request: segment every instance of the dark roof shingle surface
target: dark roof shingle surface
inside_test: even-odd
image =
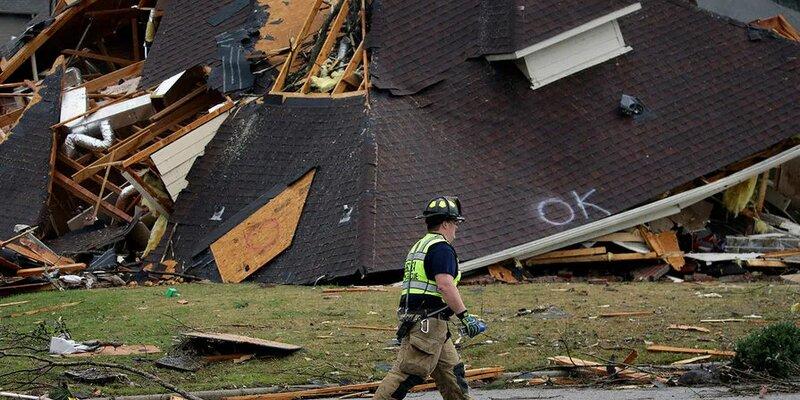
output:
[[[47,203],[50,168],[49,162],[51,149],[52,133],[49,127],[58,122],[60,106],[60,83],[62,72],[57,72],[45,78],[43,84],[44,88],[40,90],[41,100],[26,111],[6,141],[0,144],[0,191],[3,195],[0,204],[0,238],[7,238],[14,235],[13,227],[17,224],[24,224],[32,226],[39,224]]]
[[[458,233],[456,247],[461,260],[469,260],[595,221],[647,202],[669,190],[786,140],[800,131],[800,73],[800,45],[773,37],[756,43],[747,39],[746,29],[675,0],[645,0],[643,9],[619,22],[634,51],[534,90],[511,62],[489,63],[482,59],[436,58],[440,54],[461,54],[465,42],[463,9],[445,7],[433,23],[398,8],[423,10],[422,1],[396,2],[382,1],[372,21],[408,14],[399,30],[380,30],[373,66],[401,58],[387,50],[424,45],[423,34],[443,39],[424,54],[428,64],[408,60],[376,70],[385,74],[381,79],[407,91],[409,82],[423,83],[412,95],[396,96],[380,85],[370,93],[370,107],[365,112],[362,99],[335,100],[295,99],[281,105],[250,105],[225,124],[189,174],[190,187],[179,197],[175,218],[181,225],[177,231],[179,255],[185,262],[190,245],[214,226],[208,220],[217,204],[226,204],[226,214],[236,212],[268,189],[315,165],[319,167],[293,245],[255,275],[254,280],[309,284],[320,276],[333,277],[398,270],[408,247],[424,233],[424,224],[413,218],[428,199],[440,193],[460,196],[467,220]],[[616,109],[622,93],[638,96],[648,107],[647,117],[635,119],[620,116]],[[344,205],[356,204],[352,224],[339,225]],[[427,83],[433,70],[437,71],[435,86]]]

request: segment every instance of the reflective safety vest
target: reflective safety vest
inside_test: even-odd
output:
[[[428,249],[434,244],[447,241],[440,233],[428,233],[418,241],[412,247],[407,256],[404,266],[404,275],[401,295],[412,294],[426,294],[442,298],[442,296],[437,287],[435,279],[429,279],[425,273],[424,262]],[[454,280],[456,286],[462,276],[460,270]]]

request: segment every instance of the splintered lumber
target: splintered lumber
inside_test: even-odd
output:
[[[54,271],[58,271],[62,273],[72,273],[81,271],[86,269],[86,264],[80,263],[73,263],[75,264],[58,265],[49,267],[45,267],[31,268],[20,269],[16,271],[16,276],[21,277],[26,277],[37,276]]]
[[[768,252],[762,254],[762,257],[766,259],[779,258],[789,257],[794,256],[800,256],[800,249],[796,248],[794,249],[790,249],[778,251]]]
[[[566,366],[573,366],[578,367],[582,370],[594,375],[607,376],[610,374],[607,366],[596,362],[583,360],[566,356],[549,357],[548,360],[557,365]],[[617,367],[613,367],[617,376],[626,380],[639,381],[644,381],[649,382],[657,378],[653,375],[641,372],[630,371]]]
[[[782,261],[774,260],[770,260],[753,259],[749,260],[745,260],[745,262],[748,267],[759,268],[786,268],[789,266]]]
[[[144,65],[144,61],[140,61],[116,70],[110,73],[101,76],[85,83],[82,86],[86,88],[87,92],[95,92],[112,85],[116,84],[121,80],[126,78],[135,76],[140,74]]]
[[[211,250],[223,281],[231,283],[240,282],[258,270],[291,245],[303,209],[316,171],[312,169],[240,223],[210,245]]]
[[[240,396],[224,397],[223,400],[288,400],[303,399],[323,397],[331,397],[366,391],[373,391],[380,387],[380,381],[366,383],[304,390],[287,392]],[[467,370],[465,375],[468,380],[488,379],[500,376],[506,370],[501,367],[495,367],[493,368],[480,368]],[[428,380],[425,384],[414,386],[410,391],[419,391],[433,388],[435,384]]]
[[[135,154],[123,162],[123,168],[127,168],[135,164],[143,161],[157,151],[179,139],[189,133],[210,122],[219,116],[225,113],[231,109],[235,103],[229,100],[224,105],[212,112],[204,115],[165,138],[149,146],[143,150]]]
[[[664,352],[675,353],[694,354],[709,355],[729,357],[733,357],[737,354],[733,351],[729,351],[713,349],[702,349],[688,348],[668,346],[664,345],[659,345],[655,344],[647,347],[647,350],[651,352]]]
[[[542,254],[531,258],[533,260],[570,257],[585,256],[595,255],[602,254],[606,253],[606,248],[601,246],[602,247],[596,247],[580,249],[554,251]]]
[[[349,78],[356,70],[362,59],[364,54],[363,49],[364,45],[364,41],[362,40],[355,52],[335,87],[332,92],[334,94],[343,93],[345,90],[345,83],[350,83],[349,80],[345,79],[347,77]],[[358,84],[354,84],[356,85],[351,86],[358,86]]]
[[[697,363],[695,362],[706,360],[712,357],[712,355],[701,355],[703,356],[699,356],[681,360],[671,363],[671,365],[683,365]]]
[[[12,317],[10,318],[16,317],[33,315],[45,312],[57,311],[60,310],[77,305],[81,303],[80,301],[77,302],[67,303],[51,306],[49,306],[27,311],[8,314],[4,317]]]
[[[638,242],[643,243],[644,239],[636,232],[618,232],[605,235],[593,239],[590,241],[597,242]]]
[[[680,324],[672,324],[667,328],[671,330],[676,330],[695,331],[707,333],[711,331],[707,328]]]
[[[651,315],[654,313],[651,311],[632,311],[630,312],[617,312],[603,313],[599,316],[603,318],[620,317],[639,316]]]
[[[291,48],[290,52],[282,66],[280,71],[274,82],[271,93],[282,92],[285,85],[285,81],[289,73],[296,56],[299,53],[308,32],[314,22],[315,19],[324,0],[315,0],[303,25],[294,41],[290,40]]]
[[[99,203],[101,209],[110,216],[128,222],[132,222],[132,217],[127,214],[123,211],[103,200],[64,175],[57,171],[53,171],[53,176],[54,182],[88,204],[94,205]]]
[[[232,334],[203,332],[188,332],[181,335],[194,340],[233,343],[239,345],[246,345],[261,349],[266,352],[272,352],[276,351],[283,352],[294,352],[303,348],[300,346],[273,341]]]
[[[596,262],[628,261],[641,260],[652,260],[662,258],[654,252],[650,252],[648,253],[627,253],[619,254],[609,253],[597,255],[573,257],[554,258],[544,259],[532,259],[526,260],[526,265],[543,265],[548,264],[571,263]]]
[[[2,71],[0,74],[0,83],[4,82],[38,50],[43,45],[68,22],[81,13],[87,8],[99,0],[83,0],[77,5],[67,10],[56,16],[51,24],[45,28],[37,35],[20,49],[7,61],[1,64]]]
[[[681,271],[685,264],[685,260],[678,244],[676,233],[672,231],[663,232],[659,234],[655,234],[643,227],[640,227],[639,232],[649,247],[657,254],[661,257],[677,271]]]
[[[15,301],[17,302],[12,302],[0,304],[0,308],[5,307],[14,306],[28,303],[30,301]]]
[[[130,345],[112,346],[110,345],[102,346],[92,352],[76,353],[64,355],[66,357],[88,357],[100,355],[105,356],[125,356],[129,355],[152,354],[161,352],[160,348],[154,345],[146,345]]]
[[[1,116],[0,117],[0,127],[4,127],[16,123],[25,110],[24,108],[19,108]]]
[[[65,49],[61,51],[63,54],[75,56],[109,62],[126,66],[128,66],[136,63],[136,61],[126,59],[102,54],[92,53],[94,52],[75,50],[69,49]]]
[[[495,279],[507,283],[519,283],[519,279],[518,281],[511,270],[501,265],[492,265],[488,267],[489,274]]]
[[[301,89],[301,93],[308,93],[311,85],[311,77],[317,76],[322,66],[327,59],[333,47],[349,11],[350,0],[341,0],[341,4],[339,6],[339,12],[326,33],[326,38],[316,59],[313,63],[311,68]]]

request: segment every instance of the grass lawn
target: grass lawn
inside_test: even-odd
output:
[[[21,331],[31,331],[39,321],[63,318],[76,340],[113,340],[131,344],[156,344],[166,351],[175,343],[177,332],[193,327],[201,330],[234,333],[302,345],[304,349],[286,358],[251,360],[241,364],[217,363],[192,374],[156,368],[152,362],[162,355],[119,357],[92,357],[99,361],[125,363],[153,373],[190,391],[290,384],[363,382],[380,379],[396,354],[390,347],[393,332],[347,329],[346,325],[394,326],[399,290],[324,295],[321,288],[279,286],[265,288],[255,285],[187,284],[175,286],[182,295],[178,298],[165,298],[165,286],[34,293],[0,299],[0,303],[28,300],[26,304],[0,308],[0,316],[79,300],[81,304],[54,312],[10,318],[0,317],[0,323]],[[461,288],[469,309],[484,318],[490,327],[486,335],[467,341],[462,354],[469,367],[503,366],[512,371],[530,370],[545,365],[547,356],[566,355],[565,341],[575,357],[625,357],[630,348],[639,350],[638,363],[667,363],[692,356],[687,355],[645,352],[645,342],[690,347],[731,349],[737,339],[764,325],[763,321],[703,324],[699,320],[761,315],[767,321],[791,320],[790,305],[800,301],[800,286],[765,282],[744,284],[720,284],[616,283],[609,286],[567,283],[475,286]],[[126,395],[164,392],[160,387],[131,375],[134,384],[118,384],[102,387],[102,395]],[[567,314],[549,313],[515,316],[518,309],[552,305]],[[616,318],[596,318],[600,313],[616,311],[653,311],[654,315]],[[689,324],[711,328],[711,333],[668,330],[669,324]],[[0,374],[23,367],[26,361],[0,359]],[[88,394],[93,387],[71,384],[72,388]],[[53,383],[59,376],[53,372],[41,380]],[[0,377],[0,390],[14,387]],[[721,298],[699,297],[708,293],[719,293]],[[178,299],[188,300],[188,304],[180,305]]]

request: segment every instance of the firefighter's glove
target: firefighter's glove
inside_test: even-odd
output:
[[[458,315],[458,316],[462,324],[462,332],[471,338],[478,335],[486,330],[486,324],[476,316],[468,313],[466,311]]]

